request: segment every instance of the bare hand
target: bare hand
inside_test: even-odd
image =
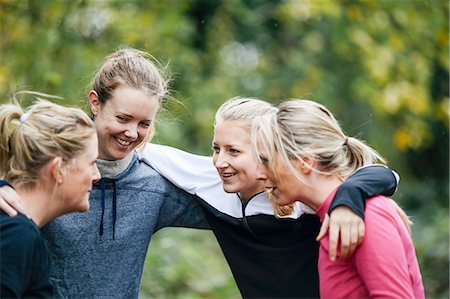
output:
[[[340,241],[341,245],[339,258],[344,259],[352,255],[357,246],[361,244],[364,238],[365,230],[364,221],[349,208],[345,206],[339,206],[333,210],[330,217],[326,215],[323,222],[318,236],[316,240],[322,239],[326,234],[329,226],[329,256],[330,260],[334,261],[337,255],[336,251],[340,235]]]
[[[0,187],[0,209],[12,217],[17,215],[17,212],[19,212],[26,215],[25,209],[19,196],[14,189],[8,186],[4,186]]]

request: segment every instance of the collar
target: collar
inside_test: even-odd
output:
[[[124,170],[128,167],[132,160],[135,152],[133,150],[132,152],[122,159],[118,160],[111,161],[98,159],[96,160],[97,166],[100,172],[102,177],[114,178],[121,174]]]

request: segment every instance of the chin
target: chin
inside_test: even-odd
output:
[[[90,206],[89,200],[87,199],[81,203],[77,210],[77,212],[85,212],[89,210]]]
[[[89,204],[81,207],[80,208],[78,211],[79,212],[87,212],[89,210],[90,206]]]
[[[223,186],[223,190],[227,193],[237,193],[238,191],[236,189],[229,186]]]

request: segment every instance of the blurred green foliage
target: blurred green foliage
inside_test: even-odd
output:
[[[192,0],[78,1],[0,0],[0,87],[1,101],[6,101],[13,90],[35,90],[65,97],[59,103],[84,107],[89,81],[105,55],[123,46],[132,46],[149,52],[165,64],[169,64],[172,75],[172,97],[177,101],[169,101],[161,115],[155,142],[168,144],[200,154],[209,154],[214,112],[224,100],[237,95],[258,97],[275,103],[286,98],[309,98],[323,103],[333,111],[349,135],[360,137],[377,149],[403,177],[395,198],[412,217],[414,238],[428,298],[449,298],[449,24],[449,3],[445,0],[372,0],[362,1],[340,0]],[[223,256],[211,233],[177,229],[166,229],[155,235],[150,248],[141,289],[141,298],[234,298],[239,294]]]

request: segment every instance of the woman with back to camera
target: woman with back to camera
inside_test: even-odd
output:
[[[30,218],[20,214],[14,218],[0,210],[0,297],[5,298],[53,298],[54,290],[50,280],[50,255],[40,228],[57,217],[70,212],[86,212],[89,208],[89,195],[93,182],[100,179],[100,174],[95,163],[98,153],[98,142],[92,120],[80,109],[63,107],[41,99],[28,108],[26,113],[16,101],[0,106],[0,176],[3,180],[0,185],[11,185],[21,198]]]
[[[318,245],[315,239],[319,231],[319,219],[310,208],[300,203],[284,206],[272,205],[264,191],[264,183],[256,178],[257,161],[253,153],[250,138],[252,120],[259,116],[269,113],[277,109],[268,103],[254,98],[238,98],[227,100],[218,110],[216,114],[212,146],[213,158],[194,155],[167,146],[149,145],[144,150],[144,157],[161,173],[182,188],[200,197],[204,212],[231,268],[233,275],[244,298],[317,298],[319,294],[317,267]],[[364,197],[368,197],[381,193],[392,194],[396,186],[396,179],[392,172],[382,165],[361,169],[344,183],[334,201],[336,207],[331,214],[336,219],[336,212],[340,216],[338,220],[342,240],[347,240],[346,247],[341,252],[340,258],[348,256],[362,239],[358,234],[358,228],[363,227],[362,219],[351,212],[349,208],[339,205],[346,205],[363,215],[364,209],[359,209],[357,205],[363,205]],[[356,218],[362,224],[351,226],[345,222]]]
[[[384,160],[377,152],[359,140],[345,135],[333,115],[323,106],[315,102],[306,100],[289,100],[279,105],[278,110],[256,119],[252,134],[252,142],[261,162],[258,167],[258,178],[263,181],[277,203],[283,205],[299,201],[309,206],[323,220],[336,191],[345,179],[357,169]],[[424,298],[424,290],[419,267],[409,229],[408,217],[392,200],[382,196],[376,196],[366,201],[365,218],[365,234],[364,241],[349,259],[332,262],[328,260],[329,240],[327,235],[320,241],[319,260],[320,294],[321,298]]]

